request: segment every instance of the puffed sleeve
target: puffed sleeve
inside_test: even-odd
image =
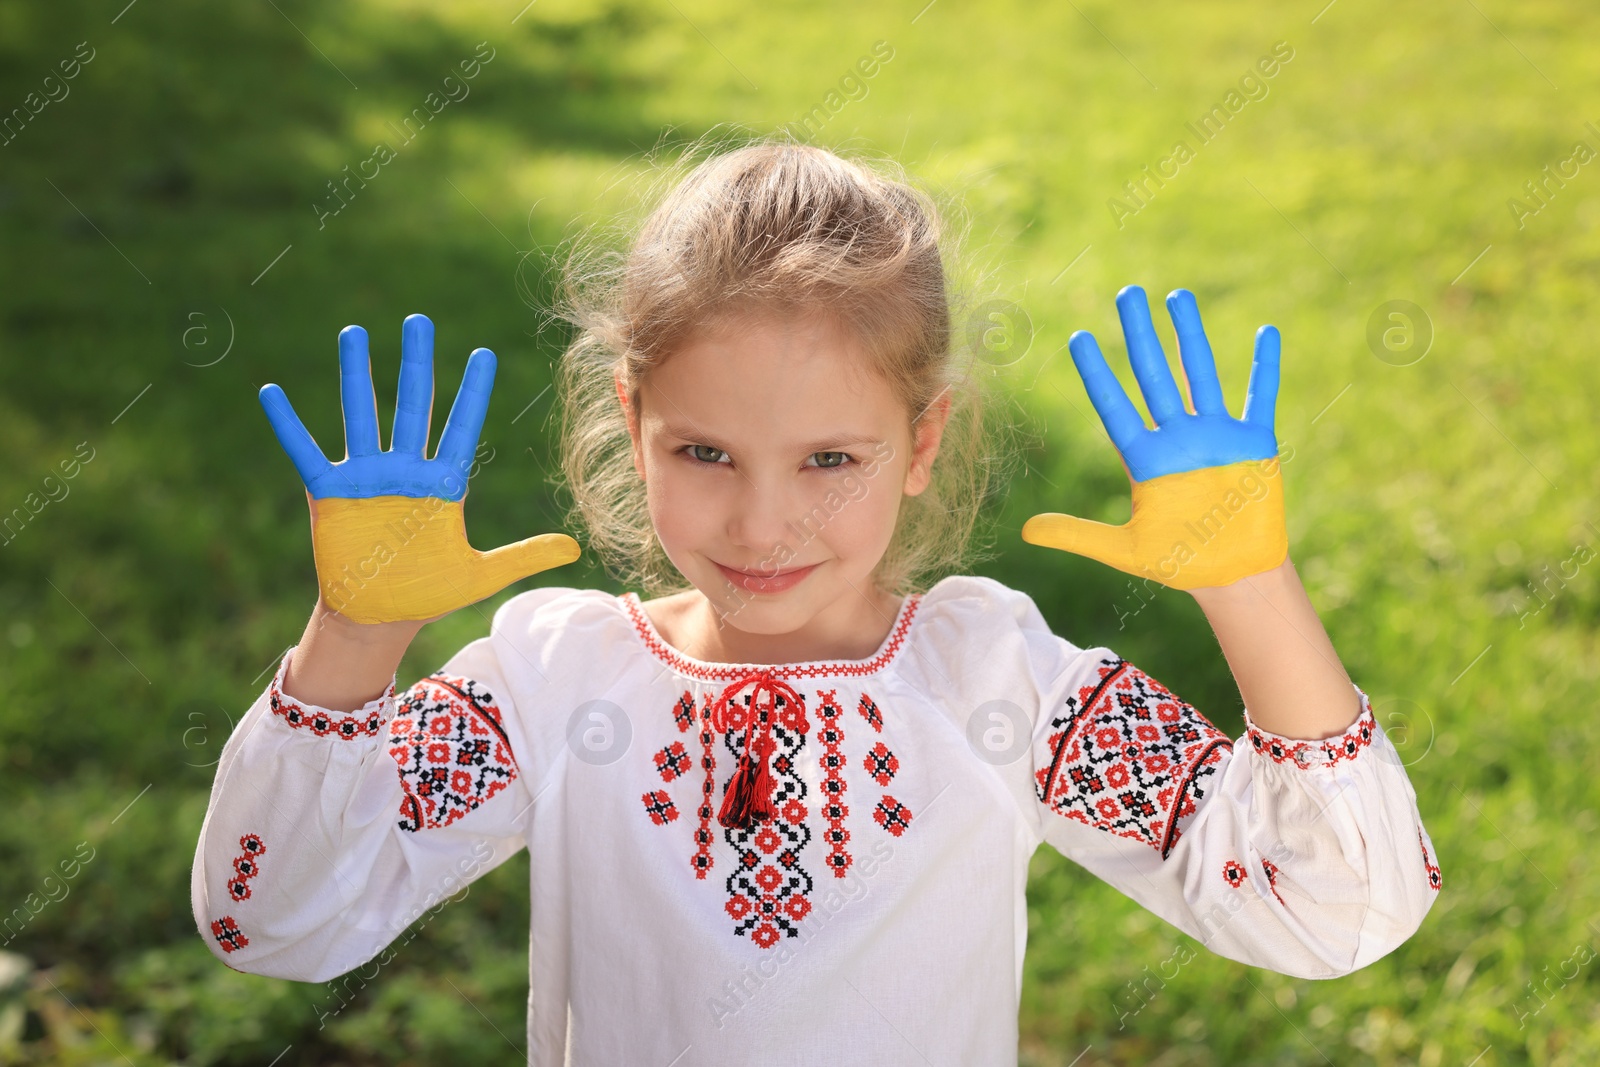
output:
[[[1353,687],[1350,706],[1361,714],[1341,736],[1319,741],[1293,741],[1251,725],[1237,745],[1193,707],[1105,647],[1081,649],[1051,632],[1036,608],[1019,613],[1039,708],[1030,751],[1041,837],[1063,854],[1220,955],[1300,978],[1331,978],[1350,973],[1393,951],[1419,927],[1441,886],[1440,870],[1400,756],[1374,719],[1366,694]]]
[[[534,793],[519,763],[524,738],[495,643],[485,637],[468,644],[440,669],[396,696],[393,681],[383,695],[354,713],[331,711],[296,700],[281,687],[294,650],[286,652],[274,677],[230,735],[222,753],[196,850],[191,883],[192,908],[200,933],[213,954],[235,970],[303,981],[326,981],[362,965],[392,943],[413,921],[525,847],[527,814]]]

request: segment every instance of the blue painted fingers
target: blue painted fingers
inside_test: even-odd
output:
[[[1091,333],[1081,330],[1070,336],[1068,348],[1091,401],[1136,483],[1170,474],[1250,460],[1266,460],[1278,454],[1273,418],[1277,393],[1280,338],[1276,327],[1264,326],[1257,332],[1254,359],[1243,419],[1230,417],[1193,293],[1183,289],[1173,290],[1166,302],[1178,336],[1180,355],[1194,410],[1187,410],[1154,328],[1144,290],[1133,284],[1119,291],[1116,301],[1132,369],[1155,425],[1148,428],[1108,365]]]
[[[313,498],[362,498],[391,495],[463,500],[495,377],[496,359],[492,351],[479,347],[471,355],[434,459],[425,457],[430,433],[433,392],[433,323],[424,315],[414,314],[405,319],[402,331],[402,358],[390,451],[381,450],[367,334],[361,326],[349,325],[339,335],[340,387],[347,457],[338,463],[330,462],[300,420],[282,389],[274,383],[262,387],[259,398],[275,435]]]

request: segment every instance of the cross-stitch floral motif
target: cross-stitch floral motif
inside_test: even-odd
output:
[[[846,762],[841,750],[844,738],[843,711],[836,699],[836,689],[819,693],[817,740],[823,749],[820,762],[823,771],[821,813],[827,824],[822,836],[829,848],[825,862],[836,878],[844,878],[853,861],[848,845],[850,834],[845,822],[850,810],[843,798],[849,786],[843,774]]]
[[[766,949],[799,932],[799,924],[812,910],[813,878],[801,860],[812,837],[807,783],[800,773],[799,758],[811,725],[804,694],[786,686],[773,686],[771,673],[753,671],[723,689],[720,700],[707,696],[694,713],[701,748],[697,821],[691,865],[697,879],[704,880],[714,865],[715,820],[734,855],[734,869],[726,876],[724,911],[735,920],[734,932]],[[846,876],[854,861],[850,848],[845,711],[835,688],[816,692],[814,750],[822,775],[817,784],[824,866],[838,879]],[[771,787],[771,814],[744,826],[723,824],[717,798],[728,794],[734,773],[755,739],[771,736],[765,763],[770,777],[757,791]],[[667,783],[692,776],[691,752],[682,742],[672,741],[651,754],[650,766]],[[873,820],[886,832],[898,838],[912,825],[912,810],[886,793],[872,811]],[[900,759],[880,740],[858,762],[879,785],[886,785],[901,771]],[[652,790],[642,795],[643,808],[655,826],[676,822],[679,812],[667,790]],[[881,733],[884,721],[872,697],[863,692],[855,703],[864,720]],[[695,698],[686,692],[672,707],[672,721],[682,732],[682,709],[695,706]],[[718,774],[717,749],[724,750],[724,773]]]
[[[868,753],[863,764],[868,773],[879,786],[887,786],[899,768],[899,760],[881,740]]]
[[[230,953],[246,946],[250,943],[248,938],[242,933],[233,917],[226,915],[210,923],[212,932],[224,952]]]
[[[1296,741],[1269,734],[1252,724],[1246,733],[1255,751],[1276,763],[1305,767],[1314,765],[1335,764],[1343,760],[1353,760],[1372,744],[1377,727],[1369,701],[1365,693],[1360,693],[1361,712],[1358,718],[1339,736],[1319,741]]]
[[[696,850],[690,860],[697,879],[704,880],[714,865],[712,849],[716,837],[711,825],[716,816],[716,807],[714,799],[716,785],[715,732],[712,728],[708,710],[698,717],[700,743],[702,752],[700,766],[702,771],[701,798],[696,810],[698,822],[694,837]]]
[[[694,724],[697,718],[695,701],[692,695],[686,690],[679,698],[674,709],[673,718],[680,732],[688,732]]]
[[[657,752],[653,759],[663,781],[669,782],[686,773],[692,766],[689,756],[682,742],[674,741]]]
[[[876,704],[867,694],[862,694],[858,707],[860,714],[876,732],[881,732],[883,728],[883,721],[881,713]]]
[[[800,923],[810,912],[813,880],[799,860],[811,836],[804,799],[808,790],[795,762],[809,726],[803,703],[797,704],[782,693],[773,694],[771,708],[759,701],[752,703],[751,694],[733,695],[756,682],[754,674],[729,686],[723,743],[736,760],[749,737],[766,727],[773,743],[770,761],[774,818],[743,827],[724,827],[724,837],[738,858],[736,868],[727,876],[725,912],[735,921],[734,932],[748,937],[761,948],[771,948],[782,937],[798,937]]]
[[[1059,814],[1107,832],[1145,842],[1166,858],[1180,835],[1179,820],[1194,812],[1231,741],[1202,715],[1150,677],[1119,658],[1106,658],[1097,666],[1098,680],[1070,696],[1051,723],[1049,766],[1037,770],[1038,798]]]
[[[885,794],[873,812],[875,821],[893,836],[900,837],[910,825],[912,820],[912,812],[892,796]]]
[[[381,710],[352,714],[335,714],[319,708],[303,706],[299,701],[283,692],[281,687],[288,656],[269,685],[268,702],[271,713],[294,728],[309,730],[318,736],[331,736],[338,739],[352,741],[381,736],[383,722]],[[392,682],[381,698],[386,701],[393,695],[394,689]]]
[[[516,762],[493,696],[479,683],[460,677],[440,674],[423,679],[402,694],[396,715],[390,724],[390,754],[397,765],[405,794],[400,805],[400,828],[411,831],[448,826],[499,793],[518,777]]]
[[[1232,889],[1237,889],[1246,882],[1247,872],[1243,865],[1231,860],[1224,863],[1222,875],[1224,880]]]
[[[230,895],[236,902],[248,899],[252,895],[248,882],[259,874],[258,857],[266,851],[262,838],[258,834],[248,833],[241,836],[239,840],[242,853],[232,861],[234,876],[227,882]]]
[[[1442,887],[1442,871],[1440,866],[1434,863],[1428,851],[1427,846],[1419,829],[1418,835],[1419,843],[1428,877],[1430,888],[1435,891],[1439,891]]]
[[[663,789],[643,794],[642,800],[647,814],[656,825],[663,825],[675,821],[679,814],[669,795]]]

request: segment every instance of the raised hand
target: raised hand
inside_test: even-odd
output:
[[[1148,428],[1106,363],[1092,334],[1081,330],[1069,337],[1069,350],[1091,400],[1128,471],[1132,485],[1132,514],[1128,524],[1112,526],[1056,512],[1032,516],[1020,532],[1024,541],[1086,556],[1181,590],[1225,584],[1278,566],[1288,554],[1273,416],[1279,377],[1280,335],[1270,324],[1257,330],[1252,369],[1242,418],[1229,416],[1193,293],[1180,288],[1166,297],[1191,398],[1187,409],[1154,329],[1144,291],[1134,284],[1119,291],[1116,301],[1132,369],[1155,425]]]
[[[315,561],[322,599],[331,609],[360,624],[432,619],[488,596],[523,577],[573,561],[580,555],[578,542],[564,534],[543,534],[485,553],[471,548],[465,534],[463,502],[497,367],[494,353],[481,347],[472,353],[434,457],[427,458],[433,396],[433,323],[415,313],[404,320],[400,377],[390,451],[381,450],[366,330],[350,325],[339,334],[340,373],[346,447],[346,459],[331,463],[302,424],[279,385],[269,383],[260,390],[260,400],[276,436],[304,482],[310,507]]]

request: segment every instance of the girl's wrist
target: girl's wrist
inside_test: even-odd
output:
[[[313,625],[319,631],[330,630],[338,634],[340,639],[367,645],[391,645],[397,640],[409,643],[429,620],[407,620],[379,623],[361,623],[337,612],[319,595],[308,626],[308,632]]]
[[[1255,600],[1273,588],[1291,588],[1300,584],[1291,556],[1287,555],[1277,567],[1238,579],[1226,585],[1198,587],[1187,590],[1204,610],[1214,607],[1223,607],[1246,600]]]
[[[386,691],[408,647],[426,621],[408,621],[374,624],[358,624],[330,609],[320,599],[291,657],[282,684],[283,693],[299,701],[333,711],[355,711]]]

